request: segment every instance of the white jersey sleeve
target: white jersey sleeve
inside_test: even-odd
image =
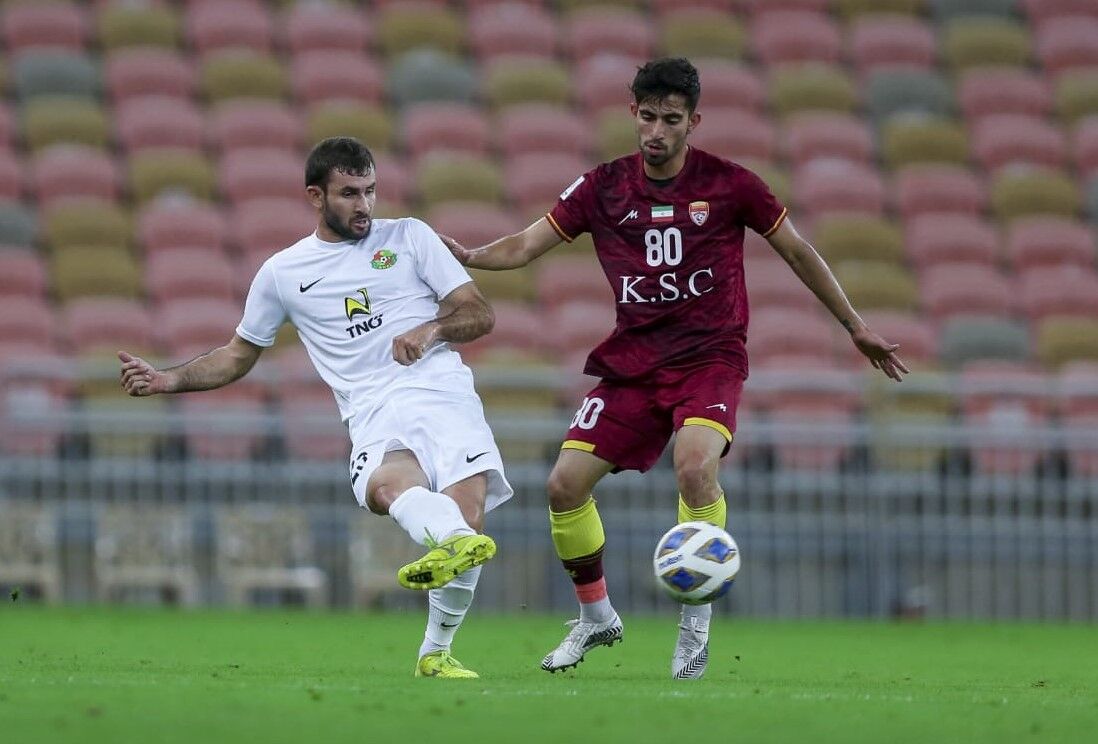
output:
[[[416,261],[417,272],[421,279],[432,289],[440,300],[458,287],[472,281],[467,271],[453,256],[445,245],[428,225],[418,220],[413,220],[415,228],[412,232]]]
[[[262,265],[253,280],[247,296],[244,313],[235,333],[245,340],[262,347],[269,347],[274,344],[277,331],[287,319],[287,313],[276,283],[274,273],[269,261]]]

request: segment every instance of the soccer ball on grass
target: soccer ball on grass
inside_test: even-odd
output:
[[[686,522],[677,525],[664,534],[657,544],[653,559],[656,581],[668,594],[681,603],[695,605],[708,603],[724,595],[732,585],[742,563],[737,544],[728,533],[712,524],[704,522]]]

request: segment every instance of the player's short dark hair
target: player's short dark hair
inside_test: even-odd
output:
[[[659,101],[670,95],[678,94],[684,97],[688,111],[692,113],[696,108],[700,95],[700,82],[697,69],[685,58],[661,58],[649,62],[639,68],[631,86],[631,90],[637,104],[649,101]]]
[[[374,168],[374,160],[371,152],[363,143],[352,137],[332,137],[323,140],[313,147],[307,158],[305,169],[305,186],[317,186],[324,190],[333,170],[352,176],[364,176]]]

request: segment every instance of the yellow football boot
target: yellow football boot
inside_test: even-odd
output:
[[[416,666],[414,674],[415,677],[432,677],[456,679],[471,679],[480,678],[477,673],[466,668],[447,651],[442,650],[429,653],[420,658]]]
[[[457,535],[439,543],[429,542],[430,549],[423,557],[400,568],[397,573],[398,582],[405,588],[421,590],[429,590],[442,587],[462,573],[491,559],[496,554],[496,546],[493,540],[485,535],[473,534],[471,535]]]

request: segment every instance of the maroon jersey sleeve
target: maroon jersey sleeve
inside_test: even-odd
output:
[[[562,192],[557,203],[546,216],[552,226],[564,241],[570,242],[582,233],[590,231],[591,227],[590,221],[595,191],[594,183],[596,171],[592,170],[579,177]]]
[[[762,179],[750,170],[742,169],[736,180],[736,197],[741,207],[741,219],[743,224],[766,238],[775,231],[785,219],[787,212]]]

